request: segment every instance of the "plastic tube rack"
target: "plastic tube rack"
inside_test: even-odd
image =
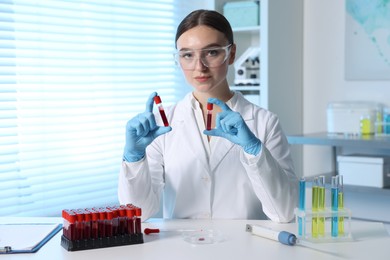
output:
[[[61,244],[67,251],[75,251],[125,245],[138,244],[143,243],[143,235],[141,229],[141,208],[129,204],[126,205],[103,207],[83,209],[65,209],[62,211],[63,223],[63,234],[61,238]]]
[[[296,222],[298,238],[312,242],[318,243],[325,242],[331,242],[352,241],[351,228],[351,212],[348,208],[339,209],[335,211],[330,208],[326,208],[322,210],[318,210],[314,211],[310,209],[305,210],[301,210],[296,207],[295,212]],[[324,219],[324,233],[318,232],[319,226],[315,224],[320,222],[312,220],[319,220]],[[336,222],[338,226],[338,232],[336,237],[332,233],[332,226]],[[301,221],[299,226],[299,218]]]

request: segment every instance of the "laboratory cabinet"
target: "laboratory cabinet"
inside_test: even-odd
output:
[[[258,3],[259,10],[258,25],[249,22],[247,26],[236,26],[232,25],[234,36],[237,46],[236,63],[240,57],[245,61],[245,52],[251,57],[256,56],[256,52],[259,52],[259,61],[254,61],[254,66],[249,69],[255,70],[254,74],[258,75],[260,78],[254,81],[244,82],[248,79],[242,79],[241,85],[237,80],[235,76],[236,72],[234,66],[230,66],[228,74],[228,80],[233,90],[241,91],[247,99],[258,105],[271,111],[278,115],[286,133],[301,133],[303,126],[302,120],[303,116],[302,105],[302,88],[303,84],[302,73],[303,56],[302,52],[303,36],[303,0],[290,1],[278,0],[244,1],[234,0],[214,0],[214,9],[223,14],[226,4],[235,4],[242,4]]]
[[[235,61],[229,68],[228,75],[228,81],[232,90],[240,91],[248,100],[258,105],[261,105],[260,96],[260,64],[261,44],[260,37],[261,33],[260,16],[260,1],[215,1],[216,3],[215,9],[226,17],[232,26],[234,36],[234,40],[237,47]]]
[[[303,0],[288,1],[282,0],[261,0],[259,3],[259,26],[233,27],[235,40],[238,48],[236,58],[240,57],[250,47],[256,47],[260,49],[259,61],[260,85],[256,86],[234,86],[234,67],[230,66],[228,77],[229,82],[233,89],[241,91],[246,94],[247,98],[262,107],[269,110],[278,116],[285,133],[303,133],[303,30]],[[296,169],[299,173],[303,167],[302,158],[303,151],[299,146],[292,148],[292,154]],[[237,2],[237,0],[230,1],[224,0],[214,0],[214,9],[223,13],[223,9],[226,3]]]
[[[237,47],[236,60],[233,66],[229,67],[228,79],[232,90],[240,91],[248,100],[258,105],[261,105],[260,98],[260,26],[254,26],[252,27],[233,28],[233,31]]]
[[[337,160],[337,156],[342,155],[347,155],[356,154],[370,156],[390,156],[390,135],[336,135],[323,132],[301,135],[288,135],[287,137],[290,144],[295,145],[311,145],[328,146],[332,147],[333,153],[333,170],[329,173],[322,173],[329,177],[338,174]],[[383,188],[364,186],[348,185],[344,185],[345,195],[345,207],[352,209],[352,218],[379,221],[390,224],[390,187]]]

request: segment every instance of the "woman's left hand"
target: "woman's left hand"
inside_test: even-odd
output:
[[[209,98],[208,102],[219,106],[222,110],[222,112],[218,113],[216,117],[216,128],[211,130],[204,130],[204,134],[211,136],[219,136],[227,139],[230,141],[243,147],[244,151],[249,154],[256,155],[260,152],[261,146],[261,142],[251,131],[239,113],[231,110],[225,103],[220,100],[216,98]]]

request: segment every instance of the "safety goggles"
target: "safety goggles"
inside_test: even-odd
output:
[[[199,59],[205,67],[212,68],[221,66],[227,59],[230,53],[231,48],[232,44],[221,47],[215,47],[207,48],[196,50],[184,50],[174,53],[174,57],[176,64],[180,66],[183,70],[194,70]]]

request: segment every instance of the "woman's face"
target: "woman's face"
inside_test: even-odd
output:
[[[230,44],[224,34],[210,27],[203,25],[199,25],[183,33],[177,40],[177,49],[183,53],[189,52],[191,54],[182,57],[191,57],[195,60],[189,64],[192,64],[189,69],[182,66],[182,70],[187,81],[199,92],[206,92],[217,91],[218,88],[229,87],[226,78],[228,66],[234,62],[235,49],[234,45],[229,48],[227,52],[228,54],[227,59],[221,65],[208,67],[204,65],[200,58],[209,55],[211,56],[221,51],[215,52],[212,48],[224,47]],[[210,49],[210,51],[200,51],[204,49]],[[204,61],[207,58],[203,58]]]

